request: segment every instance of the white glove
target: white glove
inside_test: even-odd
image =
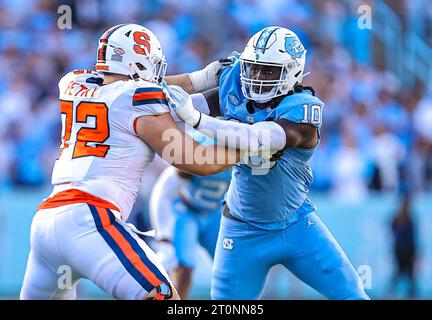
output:
[[[166,271],[170,273],[171,272],[178,267],[179,263],[176,256],[175,249],[172,243],[164,241],[160,241],[162,242],[158,242],[157,252],[157,256],[162,264]]]
[[[176,113],[181,120],[190,125],[194,127],[200,122],[201,117],[201,113],[194,108],[192,100],[189,94],[180,87],[175,85],[164,85],[164,91],[170,106]]]
[[[233,62],[229,59],[220,59],[220,60],[212,62],[205,67],[204,69],[189,73],[189,77],[192,83],[195,92],[200,92],[212,89],[219,85],[219,74],[222,69]]]

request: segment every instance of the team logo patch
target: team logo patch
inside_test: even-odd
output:
[[[255,120],[253,116],[249,115],[247,117],[246,115],[246,120],[249,122],[255,122]]]
[[[311,226],[315,224],[315,222],[314,222],[309,219],[307,221],[307,227],[305,228],[309,228]]]
[[[229,94],[228,97],[229,100],[232,105],[237,106],[239,105],[239,101],[237,97],[235,95]]]
[[[125,52],[125,50],[119,47],[118,48],[114,48],[113,50],[115,53],[115,54],[119,55],[123,55]]]
[[[301,58],[305,50],[301,43],[300,42],[295,36],[289,36],[285,37],[285,48],[286,52],[290,54],[293,59],[297,58]]]
[[[234,243],[233,239],[228,238],[224,238],[223,241],[223,248],[226,250],[232,250],[234,245]]]
[[[121,56],[125,53],[124,49],[120,48],[115,48],[113,49],[114,53],[111,57],[111,60],[119,62],[122,62],[123,57]]]

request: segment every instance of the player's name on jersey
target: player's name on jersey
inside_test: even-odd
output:
[[[83,84],[72,80],[68,84],[64,92],[64,96],[65,95],[80,97],[95,97],[98,89],[98,87],[89,88]]]

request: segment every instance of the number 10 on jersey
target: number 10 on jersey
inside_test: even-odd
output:
[[[303,116],[302,123],[309,123],[315,125],[320,125],[321,121],[321,106],[319,105],[312,105],[304,104],[303,107]]]

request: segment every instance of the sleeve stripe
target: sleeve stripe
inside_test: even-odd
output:
[[[163,104],[168,105],[168,103],[166,99],[154,98],[156,99],[152,99],[134,100],[132,103],[133,106],[143,105],[150,104]]]
[[[141,93],[135,93],[133,97],[133,101],[136,101],[150,99],[154,99],[158,98],[160,99],[164,99],[166,98],[164,93],[162,92],[143,92]]]
[[[135,90],[135,94],[146,92],[162,92],[164,91],[160,88],[152,87],[148,88],[139,88]]]

